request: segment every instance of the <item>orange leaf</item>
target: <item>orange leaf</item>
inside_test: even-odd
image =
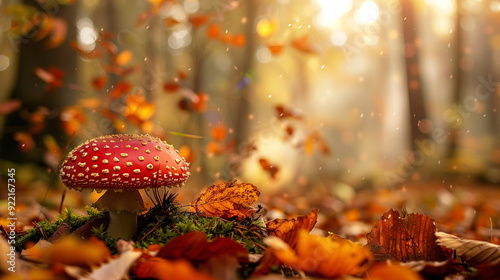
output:
[[[283,51],[284,47],[282,43],[271,43],[267,45],[267,46],[272,55],[277,55],[281,53]]]
[[[206,111],[207,107],[207,103],[209,99],[209,96],[205,93],[198,93],[197,96],[198,98],[195,100],[193,100],[193,109],[197,112],[202,113]]]
[[[309,40],[307,35],[305,36],[304,36],[293,39],[291,43],[294,48],[304,53],[309,54],[316,54],[316,51],[311,48],[310,45]]]
[[[248,183],[236,184],[235,180],[231,182],[225,182],[212,185],[195,200],[190,203],[190,211],[195,212],[203,212],[208,216],[216,216],[227,219],[234,217],[240,220],[251,215],[254,211],[250,209],[251,204],[255,202],[260,194],[259,190],[253,185]]]
[[[281,240],[275,237],[269,237],[266,241],[271,253],[281,261],[291,266],[296,270],[303,271],[308,275],[328,278],[332,278],[345,275],[358,275],[366,271],[373,262],[373,258],[369,250],[358,244],[341,240],[318,236],[311,235],[305,230],[299,230],[296,249],[294,250]]]
[[[284,106],[279,105],[275,107],[275,109],[279,119],[291,118],[294,119],[302,119],[302,115],[289,109],[284,107]]]
[[[101,90],[107,84],[108,78],[107,76],[103,75],[104,76],[100,76],[93,78],[92,82],[92,86],[97,90]]]
[[[194,156],[192,149],[187,145],[184,145],[179,148],[179,154],[186,159],[187,162],[193,162]]]
[[[132,89],[132,85],[129,83],[125,81],[119,81],[114,87],[110,94],[110,97],[114,99],[118,98]]]
[[[220,25],[216,23],[213,23],[209,25],[207,29],[207,35],[209,39],[216,39],[220,38],[221,34],[221,32]]]
[[[35,247],[27,250],[27,252],[30,256],[41,260],[50,264],[58,264],[58,263],[67,265],[89,267],[98,265],[110,259],[111,255],[109,250],[104,242],[92,236],[89,240],[83,240],[70,236],[59,239],[51,246],[42,249]]]
[[[298,231],[302,229],[310,232],[316,223],[318,215],[318,210],[316,209],[307,215],[297,217],[297,219],[276,219],[269,222],[266,225],[269,235],[273,236],[277,236],[293,248],[295,248],[297,241],[297,235]]]
[[[126,64],[131,60],[133,56],[132,52],[128,50],[124,50],[117,55],[115,59],[116,64],[122,66]]]
[[[195,28],[199,27],[205,23],[209,20],[211,16],[206,14],[194,14],[189,17],[189,21]]]
[[[142,279],[152,279],[165,280],[174,279],[197,280],[213,280],[213,278],[197,270],[188,262],[184,260],[178,260],[172,261],[157,257],[152,257],[147,254],[143,254],[143,255],[131,269],[135,276]]]
[[[227,130],[224,124],[219,124],[212,127],[211,132],[211,136],[213,140],[218,141],[222,141],[226,138],[227,134]]]
[[[226,255],[238,258],[239,262],[248,262],[248,251],[241,245],[229,238],[222,237],[213,239],[212,241],[208,242],[207,241],[205,233],[195,231],[176,237],[168,243],[158,252],[157,257],[168,259],[186,259],[196,264],[205,263],[213,258],[218,258]]]
[[[240,48],[245,46],[246,42],[246,36],[244,34],[240,33],[240,34],[235,35],[232,42],[235,46]]]
[[[448,258],[440,247],[436,243],[436,239],[435,232],[437,231],[433,219],[427,215],[411,213],[406,216],[401,218],[399,212],[392,209],[382,215],[381,220],[377,221],[370,233],[367,234],[367,246],[372,252],[377,261],[394,260],[403,262],[423,260],[430,261],[442,261]]]
[[[373,280],[420,280],[422,279],[418,273],[407,267],[399,265],[390,265],[386,263],[378,263],[374,265],[367,271],[368,279]]]

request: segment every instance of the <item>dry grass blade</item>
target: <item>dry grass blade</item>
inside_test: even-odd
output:
[[[492,243],[481,241],[474,240],[462,239],[450,234],[442,232],[436,232],[437,240],[437,244],[456,251],[457,255],[472,265],[477,265],[481,264],[494,265],[500,263],[500,246]]]

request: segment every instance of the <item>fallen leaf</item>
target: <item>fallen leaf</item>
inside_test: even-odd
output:
[[[79,269],[66,266],[64,269],[71,276],[80,280],[115,280],[128,279],[130,267],[144,254],[140,251],[128,250],[120,254],[118,258],[115,258],[97,268],[93,268],[90,273],[84,270]]]
[[[305,230],[298,231],[297,245],[295,250],[279,238],[271,236],[264,240],[270,249],[270,252],[274,255],[281,261],[289,265],[296,270],[303,271],[308,275],[328,278],[332,278],[345,275],[358,275],[366,271],[372,264],[373,258],[369,250],[358,244],[341,240],[336,240],[326,237],[311,235]]]
[[[212,258],[218,258],[222,256],[232,256],[238,259],[239,262],[248,262],[248,251],[243,247],[230,238],[216,238],[209,242],[207,241],[205,233],[201,232],[191,232],[177,237],[162,247],[156,256],[159,257],[172,260],[179,259],[185,259],[195,264],[205,263]]]
[[[456,262],[452,259],[449,259],[444,261],[439,262],[435,261],[432,262],[428,261],[414,261],[410,262],[402,263],[403,266],[410,268],[414,271],[418,272],[422,276],[426,279],[441,279],[448,275],[452,274],[456,274],[458,271],[457,267],[464,267],[462,266],[456,266]]]
[[[70,235],[66,237],[59,239],[51,245],[35,246],[29,249],[25,250],[25,254],[31,258],[40,260],[43,262],[50,264],[61,264],[73,266],[87,267],[96,266],[108,260],[111,256],[109,249],[106,246],[104,242],[92,236],[89,240],[84,240],[78,239]]]
[[[413,213],[401,218],[399,212],[392,209],[382,215],[380,220],[376,222],[370,233],[367,234],[367,246],[372,252],[377,261],[394,260],[403,262],[423,260],[430,261],[442,261],[448,258],[443,250],[435,243],[437,237],[433,234],[437,231],[433,219],[427,215]]]
[[[466,239],[462,239],[450,234],[442,232],[436,232],[437,239],[436,243],[447,248],[455,251],[456,255],[460,257],[467,262],[472,265],[495,265],[500,263],[500,246],[489,242]]]
[[[213,278],[195,269],[188,261],[180,259],[181,260],[168,260],[158,257],[152,257],[144,253],[135,265],[133,265],[131,270],[137,278],[164,280],[176,279],[193,280],[213,280]]]
[[[318,210],[316,209],[304,216],[298,216],[297,219],[276,219],[269,222],[265,225],[270,236],[274,236],[278,237],[288,244],[291,248],[295,248],[297,243],[297,235],[300,229],[311,231],[316,223],[318,215]]]
[[[236,184],[236,180],[229,182],[225,182],[212,185],[195,200],[190,203],[190,211],[198,213],[201,212],[208,216],[216,216],[227,219],[235,217],[240,220],[251,215],[254,211],[249,208],[259,197],[260,193],[256,186],[249,183]]]
[[[392,265],[385,263],[377,263],[370,268],[367,272],[367,279],[374,280],[421,280],[422,278],[418,273],[407,267],[399,265]]]
[[[298,240],[298,232],[301,230],[311,231],[317,221],[318,212],[317,208],[307,215],[297,217],[297,219],[276,219],[271,221],[266,224],[268,235],[277,237],[293,249],[296,248]],[[257,267],[253,274],[254,276],[259,275],[267,275],[273,266],[280,266],[284,263],[278,259],[268,248],[266,250]]]

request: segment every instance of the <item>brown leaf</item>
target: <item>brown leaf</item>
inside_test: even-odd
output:
[[[269,174],[272,179],[276,179],[279,171],[279,167],[270,163],[269,162],[267,159],[263,158],[259,158],[259,164],[263,170],[269,173]]]
[[[276,113],[279,119],[284,119],[288,118],[295,119],[302,119],[303,117],[302,115],[297,112],[294,111],[281,105],[279,105],[275,107]]]
[[[423,260],[430,261],[442,261],[448,258],[440,247],[435,244],[436,238],[434,234],[436,230],[434,219],[426,215],[413,213],[401,218],[399,212],[392,209],[382,215],[381,220],[377,221],[370,233],[367,234],[368,247],[372,252],[375,259],[379,261],[392,260],[403,262]]]
[[[248,183],[236,184],[235,179],[234,181],[215,184],[211,186],[195,200],[190,203],[190,211],[195,212],[202,212],[209,216],[216,216],[227,219],[234,217],[236,217],[240,220],[251,215],[254,211],[250,209],[251,204],[258,200],[260,193],[256,186]]]
[[[205,233],[201,232],[191,232],[177,237],[168,243],[158,252],[157,257],[161,257],[167,259],[180,259],[180,258],[188,260],[196,264],[204,263],[213,258],[218,258],[222,256],[232,256],[236,258],[241,262],[248,262],[248,251],[243,247],[230,238],[216,238],[209,242],[207,241]]]
[[[481,241],[474,240],[464,239],[459,238],[453,235],[442,232],[436,232],[437,239],[436,243],[440,245],[455,251],[457,256],[458,256],[472,265],[478,265],[482,264],[487,265],[495,265],[500,263],[500,246],[492,243]]]

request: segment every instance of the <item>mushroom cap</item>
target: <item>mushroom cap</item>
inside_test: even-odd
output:
[[[84,189],[109,190],[127,190],[163,187],[178,187],[183,185],[190,175],[188,162],[170,145],[158,138],[147,135],[138,135],[119,134],[98,137],[91,139],[73,149],[63,163],[60,172],[60,178],[66,187],[79,190]]]

